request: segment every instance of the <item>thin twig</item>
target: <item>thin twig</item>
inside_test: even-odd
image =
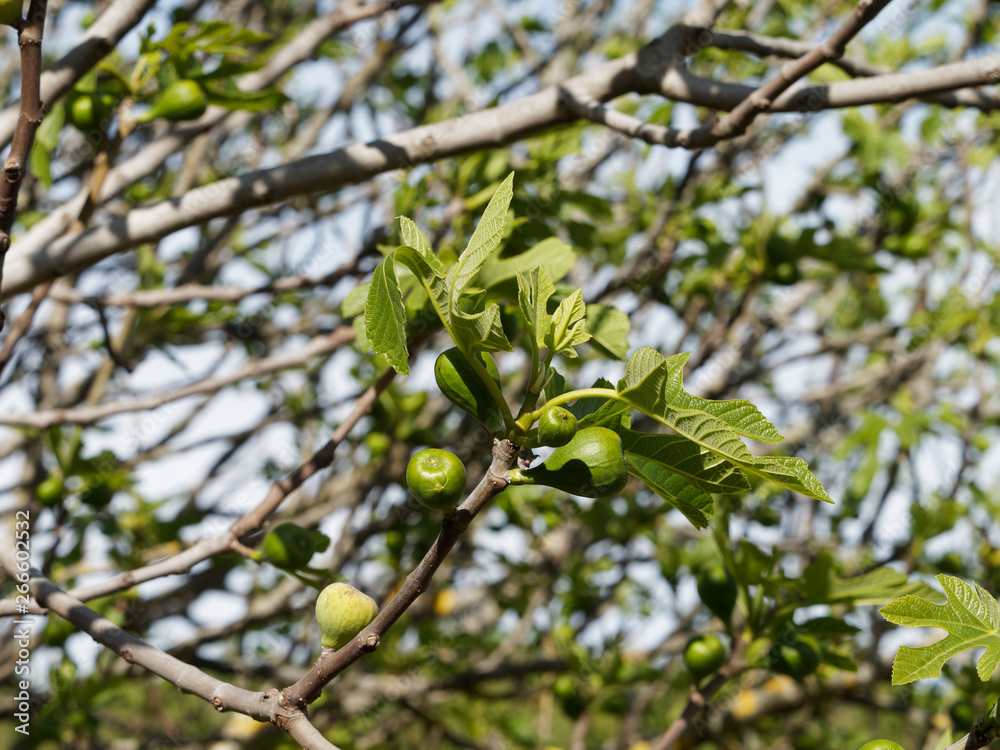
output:
[[[206,378],[174,390],[128,401],[120,401],[71,409],[56,409],[31,413],[7,414],[0,416],[0,424],[37,427],[42,428],[59,424],[90,424],[112,415],[131,412],[152,410],[174,401],[194,395],[213,392],[244,379],[259,376],[291,367],[301,366],[317,355],[326,354],[353,340],[355,334],[352,326],[341,326],[325,336],[317,338],[301,349],[291,353],[252,362],[237,372],[213,378]]]
[[[711,125],[681,131],[677,136],[679,144],[687,148],[695,148],[711,146],[721,141],[742,135],[757,116],[770,108],[772,102],[801,78],[824,63],[835,60],[843,55],[848,42],[862,30],[892,0],[861,0],[852,14],[829,39],[807,54],[782,66],[778,74],[758,88],[726,116]]]
[[[12,325],[4,342],[3,348],[0,352],[0,371],[1,373],[10,359],[17,343],[29,327],[39,306],[48,294],[53,282],[49,281],[38,285],[33,291],[32,298],[27,307]],[[0,325],[2,325],[2,317],[0,317]]]
[[[42,60],[41,48],[46,12],[47,0],[31,0],[27,17],[20,22],[18,38],[21,54],[21,98],[18,122],[0,181],[0,288],[2,288],[3,262],[11,243],[10,234],[16,214],[18,194],[21,183],[28,170],[28,161],[36,130],[44,115],[44,109],[40,94],[40,83]],[[0,310],[0,328],[4,323],[4,314]]]
[[[117,654],[128,663],[141,666],[177,686],[181,691],[199,696],[220,711],[237,711],[261,721],[271,722],[288,733],[305,747],[337,750],[311,724],[303,712],[282,702],[274,689],[265,693],[249,691],[219,680],[153,646],[144,640],[130,634],[85,605],[82,601],[63,591],[37,569],[19,565],[15,559],[13,547],[8,546],[0,550],[0,566],[13,579],[27,582],[30,594],[42,606],[58,614],[88,634],[93,640]]]

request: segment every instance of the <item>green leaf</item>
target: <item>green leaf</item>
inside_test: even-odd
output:
[[[230,77],[222,86],[201,85],[209,103],[218,106],[234,111],[240,110],[244,111],[272,113],[279,108],[287,101],[287,97],[280,91],[276,89],[269,89],[252,92],[244,92],[236,86]]]
[[[642,347],[630,359],[626,367],[625,377],[619,387],[621,393],[633,391],[654,407],[655,412],[661,412],[669,409],[701,412],[722,422],[740,435],[769,444],[779,443],[783,438],[752,403],[744,400],[709,401],[684,392],[682,378],[684,365],[691,353],[682,353],[666,358],[650,347]],[[650,416],[657,418],[658,413],[648,412]]]
[[[365,310],[365,321],[366,333],[374,351],[385,356],[396,372],[404,375],[408,374],[407,352],[405,328],[405,314],[395,270],[395,253],[389,253],[375,269],[369,288]]]
[[[930,627],[939,628],[949,633],[945,638],[929,646],[917,647],[901,646],[894,660],[892,675],[892,685],[900,685],[922,679],[940,677],[942,667],[948,659],[970,648],[986,647],[977,664],[978,676],[985,682],[991,677],[1000,661],[1000,611],[995,598],[978,584],[970,584],[951,576],[941,574],[936,577],[948,597],[945,604],[937,605],[913,595],[905,596],[883,607],[879,611],[888,622],[909,627]]]
[[[736,493],[750,489],[750,484],[744,474],[735,465],[680,435],[651,434],[625,429],[622,433],[623,448],[627,454],[658,465],[681,476],[704,492],[726,494]]]
[[[628,316],[618,308],[610,305],[588,304],[586,311],[586,330],[591,337],[590,341],[591,345],[595,345],[614,358],[624,361],[627,357],[628,345],[628,335],[630,328]]]
[[[697,528],[706,528],[713,513],[713,501],[711,495],[696,488],[683,477],[666,469],[660,464],[627,454],[626,461],[629,473],[642,481],[670,505],[677,509]]]
[[[502,326],[499,307],[496,303],[485,307],[485,292],[460,298],[457,305],[451,309],[451,332],[454,340],[464,349],[471,352],[478,351],[512,351],[512,347],[507,339]]]
[[[419,283],[423,288],[433,308],[446,329],[454,338],[448,302],[448,292],[442,265],[433,255],[425,256],[412,247],[400,246],[394,253],[395,258],[413,273]]]
[[[370,287],[370,282],[366,282],[352,289],[345,298],[341,305],[341,316],[345,318],[353,317],[364,312],[367,302],[367,298]]]
[[[65,122],[65,105],[60,101],[55,104],[50,112],[46,115],[37,129],[32,149],[29,157],[31,172],[42,182],[46,189],[51,188],[52,184],[51,169],[50,171],[52,153],[58,143],[59,134]]]
[[[577,256],[569,244],[556,237],[550,237],[540,241],[528,250],[516,256],[501,258],[492,255],[483,265],[477,280],[481,286],[502,295],[508,292],[508,283],[514,280],[525,269],[532,269],[537,266],[541,267],[550,279],[557,281],[563,278],[575,264]]]
[[[684,392],[682,380],[683,367],[690,354],[684,353],[665,358],[650,347],[643,347],[632,356],[626,366],[626,374],[617,387],[620,398],[689,439],[737,465],[741,469],[813,498],[832,502],[820,483],[810,472],[806,463],[798,458],[753,456],[741,440],[740,435],[768,443],[780,442],[782,437],[753,404],[746,400],[710,401]]]
[[[574,346],[588,341],[590,336],[585,329],[586,307],[582,297],[582,289],[577,289],[568,297],[563,300],[552,317],[550,329],[545,339],[545,344],[553,354],[561,354],[574,359],[577,355]]]
[[[503,235],[507,214],[513,194],[513,172],[499,186],[490,201],[466,249],[448,273],[451,304],[453,308],[471,280],[477,275],[485,262],[499,247]]]
[[[518,300],[521,311],[524,316],[530,335],[533,339],[537,348],[543,348],[545,344],[545,338],[549,331],[551,321],[551,317],[547,311],[547,303],[550,296],[554,293],[555,289],[546,271],[540,266],[535,266],[525,274],[517,271],[518,291]]]
[[[414,249],[425,258],[430,266],[435,268],[436,272],[444,273],[444,267],[434,254],[426,238],[414,222],[406,216],[399,216],[401,235],[403,240],[403,244]]]
[[[803,459],[796,457],[764,456],[754,456],[754,467],[742,467],[776,484],[807,496],[829,502],[833,502],[819,481],[812,473]]]
[[[910,582],[905,574],[886,567],[878,568],[867,573],[849,578],[841,578],[837,572],[833,558],[827,553],[823,553],[804,570],[802,578],[794,582],[795,587],[807,598],[806,604],[879,604],[905,594],[917,594],[933,597],[938,596],[936,591],[921,581]]]
[[[594,411],[578,419],[578,429],[595,426],[601,426],[622,434],[623,425],[627,427],[630,422],[629,406],[621,401],[608,399]]]

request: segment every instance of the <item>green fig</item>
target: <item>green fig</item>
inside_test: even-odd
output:
[[[544,410],[538,420],[538,440],[540,446],[559,447],[568,443],[577,432],[577,418],[564,407],[554,406]]]
[[[62,499],[64,492],[64,482],[61,475],[56,473],[52,473],[39,483],[35,491],[37,499],[44,505],[53,505]]]
[[[686,646],[683,657],[686,666],[696,682],[718,671],[725,663],[728,657],[728,650],[721,640],[713,634],[703,634],[690,639]]]
[[[605,427],[593,426],[578,430],[569,442],[558,448],[539,466],[525,470],[515,469],[508,472],[509,483],[516,485],[542,485],[552,487],[572,494],[599,499],[612,497],[625,487],[628,477],[621,437],[615,432]]]
[[[333,583],[324,588],[317,599],[315,608],[316,616],[322,635],[322,646],[337,649],[349,642],[363,629],[373,621],[379,610],[378,606],[372,598],[350,585],[343,583]]]
[[[277,567],[292,570],[299,569],[307,566],[316,550],[314,537],[312,532],[292,523],[282,523],[269,532],[265,537],[261,549],[262,557]]]
[[[455,454],[443,449],[426,449],[419,452],[410,459],[406,471],[407,485],[419,502],[427,507],[447,512],[454,510],[464,495],[466,486],[466,470],[464,464]]]
[[[147,122],[160,117],[175,122],[197,119],[203,115],[207,108],[208,102],[204,92],[198,83],[187,79],[183,79],[175,82],[166,89],[147,113],[135,119],[139,122]]]

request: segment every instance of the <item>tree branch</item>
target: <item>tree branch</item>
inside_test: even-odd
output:
[[[355,334],[352,326],[342,326],[325,336],[314,340],[301,349],[292,353],[255,361],[238,371],[227,375],[200,380],[175,390],[128,401],[114,402],[74,409],[56,409],[31,413],[0,415],[0,424],[42,428],[59,424],[90,424],[112,415],[130,412],[153,410],[167,403],[191,396],[215,391],[244,379],[254,377],[284,369],[303,365],[315,356],[328,353],[353,340]]]
[[[306,480],[331,464],[337,447],[347,436],[360,418],[369,412],[376,398],[394,379],[395,371],[389,368],[380,379],[359,397],[351,413],[335,430],[327,443],[308,460],[288,476],[272,484],[266,497],[252,510],[231,525],[228,530],[216,537],[204,538],[189,548],[167,558],[135,570],[125,571],[105,581],[73,589],[70,594],[83,601],[125,590],[143,582],[169,575],[184,574],[199,562],[229,550],[233,542],[261,528],[271,513]],[[9,616],[16,612],[13,600],[0,600],[0,616]],[[32,609],[32,613],[42,613],[42,610]]]
[[[762,94],[781,93],[764,105],[760,96],[750,102],[754,87],[699,78],[682,68],[683,59],[712,41],[710,31],[677,26],[638,52],[604,64],[514,102],[442,122],[420,126],[364,144],[355,143],[328,153],[222,180],[191,191],[178,198],[140,209],[69,238],[47,232],[29,233],[10,254],[3,297],[25,291],[44,280],[87,267],[108,256],[160,238],[184,228],[305,193],[333,191],[371,179],[378,174],[514,142],[581,115],[566,105],[569,100],[591,110],[603,102],[630,92],[655,93],[673,99],[729,112],[744,103],[739,123],[750,109],[763,106],[762,112],[807,112],[917,97],[1000,81],[1000,54],[918,71],[788,90],[783,77],[776,78]],[[852,23],[804,62],[797,61],[786,75],[795,76],[830,57],[858,21]],[[646,126],[643,132],[657,144],[697,146],[702,137]],[[143,158],[159,149],[169,154],[184,143],[169,138],[144,150]],[[120,180],[131,180],[124,170],[110,173],[104,189],[118,191]],[[178,139],[187,128],[201,127],[198,123],[173,129]],[[723,133],[736,127],[728,124]],[[716,134],[707,141],[718,142]]]
[[[45,114],[40,94],[40,83],[42,60],[41,46],[44,30],[47,0],[31,0],[27,17],[20,22],[18,40],[21,52],[21,98],[17,125],[0,181],[0,288],[2,288],[4,258],[10,247],[10,232],[15,220],[19,188],[28,168],[28,161],[36,130]],[[0,329],[6,317],[0,310]]]
[[[291,735],[305,747],[338,750],[311,725],[303,712],[282,702],[276,689],[263,693],[249,691],[221,681],[182,661],[163,652],[142,639],[130,634],[89,608],[81,601],[62,590],[35,568],[24,570],[18,567],[11,546],[0,549],[0,566],[15,580],[26,580],[31,594],[40,605],[71,622],[95,641],[118,655],[128,663],[138,665],[174,684],[183,692],[196,695],[211,704],[219,711],[237,711],[261,721],[271,722]]]

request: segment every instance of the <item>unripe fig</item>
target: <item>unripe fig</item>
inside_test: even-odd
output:
[[[721,640],[713,634],[706,634],[696,636],[689,640],[684,651],[683,658],[686,666],[696,682],[718,671],[725,663],[728,657],[728,650]]]
[[[628,478],[621,438],[615,431],[603,427],[591,426],[577,431],[568,443],[556,449],[540,466],[525,470],[514,469],[508,472],[509,483],[516,485],[542,485],[552,487],[572,494],[599,499],[612,497],[626,486]]]
[[[464,495],[466,484],[466,470],[463,463],[454,453],[441,449],[426,449],[419,452],[410,459],[406,471],[407,485],[418,501],[429,508],[446,511],[453,511]]]
[[[732,611],[738,596],[738,590],[736,582],[726,569],[720,565],[712,565],[701,570],[697,578],[697,590],[702,601],[710,610],[727,624],[731,622]]]
[[[316,616],[322,635],[322,646],[337,649],[349,642],[364,628],[374,620],[380,609],[373,599],[349,584],[341,583],[333,583],[323,589],[316,602]]]
[[[63,498],[64,490],[64,483],[62,477],[58,474],[54,473],[49,475],[36,487],[36,497],[43,505],[51,505],[56,503]]]
[[[205,94],[197,82],[187,79],[182,79],[171,84],[154,104],[148,112],[137,118],[136,122],[146,122],[161,117],[174,122],[197,119],[206,111],[208,104]]]
[[[900,745],[892,741],[884,739],[878,739],[869,742],[862,746],[859,750],[904,750]]]
[[[292,523],[282,523],[269,532],[265,537],[261,549],[262,557],[277,567],[294,570],[307,566],[316,550],[313,534],[308,530]]]
[[[477,419],[492,431],[498,430],[501,423],[501,417],[499,407],[490,390],[465,356],[456,346],[441,353],[435,363],[434,372],[436,381],[443,394],[453,403]],[[498,369],[494,360],[488,353],[480,352],[474,355],[478,358],[489,376],[500,389],[501,383]]]
[[[818,650],[814,644],[804,639],[794,639],[789,642],[781,642],[774,645],[769,653],[770,667],[772,671],[789,676],[799,681],[816,671],[820,660]]]
[[[538,435],[539,445],[544,446],[559,447],[567,444],[577,432],[577,418],[566,409],[558,406],[554,406],[544,410],[538,420]]]
[[[588,703],[585,686],[568,674],[558,676],[553,686],[553,693],[566,715],[572,719],[578,718],[586,708]]]
[[[23,5],[22,0],[0,0],[0,24],[11,26],[16,26],[17,23],[22,20],[22,13]]]

